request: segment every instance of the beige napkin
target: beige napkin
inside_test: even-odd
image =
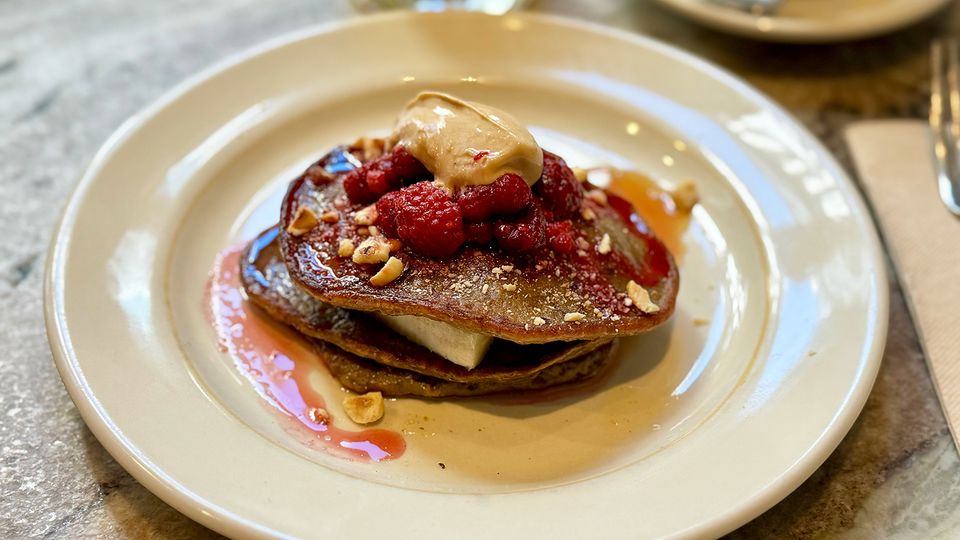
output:
[[[954,440],[960,449],[960,308],[960,219],[950,214],[939,198],[935,173],[930,129],[926,123],[912,120],[888,120],[857,123],[847,128],[846,137],[862,182],[871,201],[901,281]]]

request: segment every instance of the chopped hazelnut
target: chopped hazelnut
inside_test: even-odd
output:
[[[507,291],[510,292],[516,291],[517,287],[517,285],[512,283],[507,283],[509,284],[504,284],[503,283],[502,288]]]
[[[356,212],[354,219],[357,224],[362,225],[371,225],[376,222],[378,215],[375,203],[368,206]]]
[[[674,201],[678,210],[682,213],[687,214],[691,212],[693,207],[699,202],[699,196],[694,182],[686,181],[670,192],[670,196]]]
[[[540,326],[544,325],[546,321],[542,318],[540,317],[534,317],[533,320],[534,325],[539,326]]]
[[[632,280],[627,283],[627,294],[635,305],[644,313],[650,314],[660,311],[660,307],[651,301],[648,291]]]
[[[380,232],[378,227],[374,226],[370,226],[369,228],[368,226],[368,233],[372,236],[376,236],[380,235]]]
[[[577,312],[569,312],[564,315],[564,322],[574,322],[582,320],[585,316],[584,314]]]
[[[353,253],[352,258],[353,262],[360,264],[373,264],[387,261],[390,256],[390,244],[384,238],[376,236],[372,236],[363,240]]]
[[[352,241],[348,239],[342,239],[339,244],[338,255],[345,258],[353,255],[355,251],[355,247]]]
[[[384,139],[368,137],[360,137],[352,146],[359,149],[361,149],[364,161],[369,161],[383,155],[385,143]]]
[[[588,178],[588,171],[585,169],[577,167],[572,167],[571,169],[574,175],[578,182],[585,182]]]
[[[336,223],[339,219],[339,214],[334,211],[327,211],[320,216],[320,220],[326,223]]]
[[[509,272],[513,271],[514,267],[513,265],[502,265],[500,268],[505,272]]]
[[[286,229],[288,233],[294,236],[301,236],[316,227],[319,222],[315,213],[310,208],[303,206],[299,206],[293,219]]]
[[[606,254],[610,253],[611,249],[611,240],[609,234],[605,233],[602,238],[597,248],[598,253],[602,254]]]
[[[360,395],[349,395],[344,398],[343,405],[345,411],[352,421],[358,424],[369,424],[380,420],[383,416],[385,411],[384,406],[384,400],[381,392],[370,392]]]
[[[388,243],[390,248],[391,253],[399,251],[402,247],[402,244],[400,240],[396,239],[388,239]]]
[[[586,192],[586,197],[600,205],[605,205],[609,202],[606,194],[603,190],[597,189],[592,189]]]
[[[327,183],[333,181],[334,177],[329,173],[320,165],[314,164],[309,167],[305,173],[305,176],[316,184],[323,183]]]
[[[382,268],[375,275],[370,278],[370,283],[376,287],[384,286],[395,280],[401,275],[405,268],[403,262],[395,257],[390,257]]]
[[[484,284],[481,289],[482,294],[483,293],[487,293],[489,289],[489,285],[488,284]]]
[[[581,215],[585,220],[590,221],[596,219],[596,214],[592,209],[588,208],[582,208]]]

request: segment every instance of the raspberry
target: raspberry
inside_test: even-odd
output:
[[[488,222],[472,223],[464,223],[464,230],[467,243],[482,246],[490,244],[493,240],[493,225]]]
[[[388,237],[398,237],[397,226],[397,219],[400,206],[401,195],[399,191],[395,191],[384,194],[377,202],[376,205],[378,217],[377,224],[381,231]]]
[[[551,213],[554,218],[559,219],[571,217],[579,211],[583,197],[583,190],[573,173],[562,158],[544,150],[544,167],[540,180],[532,186],[544,203],[545,210]]]
[[[494,235],[500,248],[506,251],[519,252],[529,252],[540,248],[545,242],[545,223],[543,210],[539,203],[534,202],[520,217],[513,221],[499,220],[494,228]]]
[[[381,215],[383,230],[388,236],[393,228],[401,240],[415,251],[426,256],[441,257],[452,255],[465,241],[462,217],[459,207],[443,190],[432,183],[422,182],[409,186],[382,198],[384,214]],[[381,210],[381,206],[378,202],[378,214]]]
[[[430,177],[432,175],[419,160],[411,154],[402,146],[396,146],[390,155],[390,160],[392,169],[395,175],[402,179],[407,185]]]
[[[344,178],[343,185],[348,196],[352,202],[363,204],[372,203],[385,193],[398,189],[406,183],[411,183],[428,178],[430,174],[424,166],[401,146],[397,146],[391,154],[385,154],[364,164],[360,168],[350,171]]]
[[[574,240],[572,224],[570,220],[563,221],[548,223],[546,227],[547,238],[551,249],[559,253],[566,254],[572,253],[577,248]]]
[[[532,193],[529,187],[521,177],[512,173],[506,173],[490,184],[470,187],[461,193],[458,200],[464,218],[470,221],[479,222],[484,220],[495,214],[515,214],[525,209],[532,199]]]
[[[368,188],[366,165],[360,168],[352,170],[344,176],[343,186],[350,200],[356,203],[365,204],[373,202],[378,197]]]
[[[367,170],[366,177],[367,187],[372,194],[380,194],[389,192],[394,188],[401,187],[398,185],[392,185],[391,181],[396,180],[395,178],[389,177],[383,170],[375,169]]]

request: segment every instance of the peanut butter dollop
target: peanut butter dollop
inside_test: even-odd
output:
[[[465,186],[490,184],[505,173],[516,173],[530,186],[540,178],[543,166],[542,150],[530,132],[512,116],[493,107],[463,100],[447,94],[436,92],[421,92],[401,112],[390,141],[391,146],[402,145],[434,175],[437,182],[450,194]]]

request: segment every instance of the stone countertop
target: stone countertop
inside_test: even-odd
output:
[[[47,344],[42,313],[42,277],[46,249],[63,203],[98,148],[119,124],[181,80],[225,56],[290,30],[353,15],[346,1],[288,0],[269,2],[237,0],[126,2],[104,0],[45,2],[10,0],[0,3],[0,247],[0,334],[4,349],[0,375],[0,537],[200,537],[217,535],[184,517],[140,486],[109,456],[84,425],[58,378]],[[732,534],[734,538],[892,537],[905,538],[946,538],[960,536],[960,463],[941,412],[898,283],[892,288],[890,331],[882,369],[862,415],[836,451],[798,490],[759,518]],[[929,41],[933,36],[959,33],[960,6],[955,5],[913,28],[884,38],[833,46],[790,46],[750,42],[697,27],[643,0],[540,0],[531,9],[566,14],[648,34],[700,54],[742,76],[787,108],[830,147],[848,169],[850,163],[841,139],[842,127],[854,120],[888,117],[922,118],[926,113]]]

